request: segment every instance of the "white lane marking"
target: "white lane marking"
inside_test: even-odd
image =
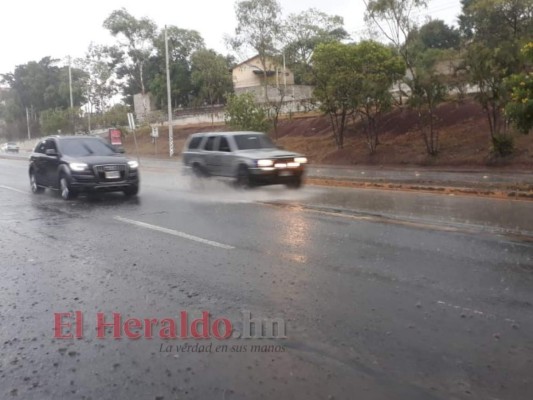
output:
[[[442,301],[437,301],[437,304],[448,307],[465,312],[483,316],[494,319],[499,318],[494,315],[490,314],[477,310],[465,307],[463,307],[455,305]],[[504,321],[512,323],[516,323],[516,321],[512,319],[508,318],[503,318]]]
[[[452,308],[460,310],[469,312],[480,315],[486,315],[486,313],[473,309],[465,307],[457,306],[441,301],[436,302],[441,305],[447,306]]]
[[[119,216],[115,216],[114,219],[118,221],[126,223],[140,227],[164,233],[186,239],[198,242],[204,244],[219,248],[230,250],[235,249],[235,247],[227,245],[217,242],[205,239],[182,232],[158,226],[138,221],[125,218]]]
[[[23,194],[28,194],[28,192],[27,191],[23,191],[18,189],[3,185],[0,185],[0,188],[12,191]]]

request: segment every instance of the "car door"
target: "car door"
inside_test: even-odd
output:
[[[220,175],[225,176],[233,176],[233,172],[232,168],[233,162],[232,163],[233,158],[233,154],[230,142],[226,136],[220,136],[218,144],[218,162],[220,173]]]
[[[217,140],[217,136],[209,136],[206,141],[204,147],[204,152],[203,156],[205,160],[205,164],[207,171],[210,175],[219,175],[217,172],[217,167],[216,162],[217,164],[216,153],[215,148]]]
[[[46,165],[45,154],[45,148],[46,142],[47,141],[43,140],[38,143],[33,152],[30,159],[34,175],[36,180],[39,185],[47,186],[48,185],[45,166]]]
[[[47,185],[50,186],[57,186],[59,180],[58,173],[60,160],[59,159],[58,149],[54,139],[47,139],[45,143],[45,153],[43,158],[44,162],[44,172],[46,177]]]

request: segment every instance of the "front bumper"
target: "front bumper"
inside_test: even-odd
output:
[[[282,168],[282,169],[271,167],[273,168],[265,168],[267,167],[259,168],[252,168],[248,171],[250,171],[250,178],[253,183],[261,185],[282,184],[290,183],[302,178],[305,172],[305,168],[302,166],[295,168]]]
[[[122,191],[130,187],[139,185],[140,181],[139,172],[133,173],[131,172],[126,176],[116,180],[103,180],[93,175],[72,174],[69,182],[72,189],[82,192],[97,191],[105,192]]]

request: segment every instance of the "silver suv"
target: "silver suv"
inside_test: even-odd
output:
[[[307,158],[300,154],[279,149],[265,133],[240,131],[242,132],[220,132],[198,133],[191,135],[186,142],[183,152],[183,161],[187,171],[191,172],[196,177],[213,176],[231,178],[235,180],[236,184],[243,187],[261,185],[284,184],[292,188],[298,188],[302,185],[305,166]]]

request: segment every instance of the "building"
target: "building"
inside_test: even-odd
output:
[[[237,93],[240,90],[252,87],[261,87],[264,85],[265,73],[259,56],[257,55],[239,64],[233,68],[232,72],[234,88]],[[271,58],[266,58],[266,73],[267,85],[276,87],[288,85],[294,85],[294,74],[287,68],[277,63]]]
[[[269,57],[266,61],[266,75],[261,62],[260,57],[257,55],[242,62],[233,68],[232,73],[235,94],[252,93],[255,97],[257,103],[283,103],[284,112],[297,111],[303,111],[309,108],[311,103],[313,87],[305,85],[295,85],[294,73],[289,68]],[[267,92],[265,98],[265,74],[267,79],[266,86]]]

